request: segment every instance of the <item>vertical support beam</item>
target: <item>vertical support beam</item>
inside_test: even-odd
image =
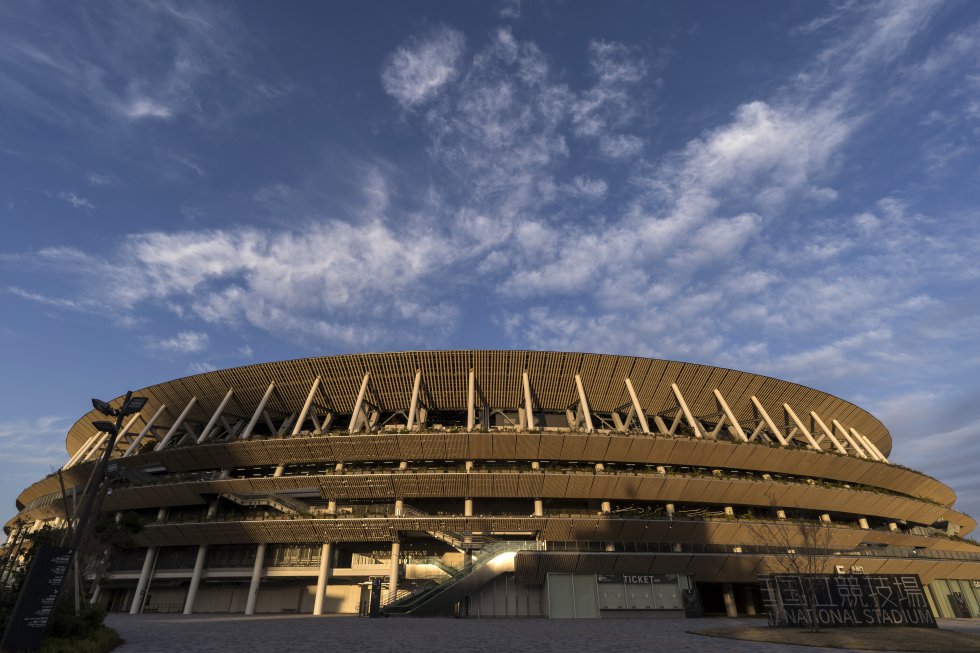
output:
[[[184,421],[197,402],[197,397],[193,395],[191,399],[177,418],[162,440],[157,445],[154,450],[159,452],[165,448],[179,428],[183,425]]]
[[[753,405],[759,415],[766,424],[782,446],[788,446],[788,442],[783,435],[781,431],[764,408],[756,396],[752,395],[751,400]]]
[[[838,452],[846,455],[847,451],[836,437],[834,437],[833,433],[815,411],[810,411],[811,422],[816,424],[831,441]]]
[[[468,382],[467,413],[467,432],[472,432],[475,426],[475,372],[472,367],[469,371]]]
[[[143,603],[152,570],[155,563],[157,552],[157,547],[152,546],[147,549],[139,578],[133,600],[128,614],[139,614],[142,610]]]
[[[672,383],[671,388],[681,410],[688,424],[698,438],[704,438],[705,434],[703,429],[699,422],[695,419],[688,406],[685,399],[676,383]]]
[[[819,445],[787,402],[783,406],[786,415],[793,421],[797,428],[805,437],[812,449],[818,451],[822,450]]]
[[[316,594],[314,600],[313,614],[318,616],[323,614],[323,605],[327,586],[331,569],[332,547],[332,543],[324,543],[321,548],[321,552],[317,579]]]
[[[413,428],[416,420],[418,409],[418,402],[420,391],[420,387],[422,374],[421,369],[418,369],[415,376],[409,410],[407,428],[410,432]]]
[[[723,597],[726,614],[726,617],[733,618],[738,616],[732,583],[723,583]]]
[[[744,442],[748,442],[748,439],[744,432],[735,415],[722,395],[717,387],[713,392],[719,407],[721,408],[729,423],[729,431],[735,434],[738,438]]]
[[[399,571],[400,541],[392,541],[391,556],[389,578],[389,583],[388,602],[394,601],[397,596]]]
[[[643,409],[639,401],[631,380],[629,378],[625,378],[625,384],[632,402],[634,409],[643,433],[648,434],[651,432]]]
[[[194,604],[199,587],[207,554],[208,545],[202,543],[199,547],[183,610],[184,615],[192,614]]]
[[[579,403],[585,423],[587,433],[592,433],[594,430],[589,406],[580,375],[576,373],[575,377],[575,381],[579,399]]]
[[[244,614],[249,616],[254,614],[257,601],[257,594],[259,587],[264,564],[264,560],[267,548],[267,543],[261,543],[257,545],[255,561],[254,561]]]
[[[363,378],[357,398],[355,403],[348,430],[349,433],[355,433],[355,430],[359,427],[359,423],[363,410],[363,405],[367,389],[370,376],[370,372],[366,372]]]
[[[251,434],[262,415],[267,404],[274,390],[275,386],[275,382],[271,382],[258,405],[245,429],[239,437],[242,440],[248,440]]]
[[[129,447],[124,453],[122,457],[127,457],[133,453],[139,445],[142,440],[153,426],[158,418],[159,418],[166,409],[166,404],[162,404],[146,423],[143,428]]]
[[[533,431],[535,427],[534,422],[534,417],[532,405],[532,397],[529,380],[528,372],[525,370],[522,375],[525,409],[526,423],[526,427],[529,431]]]
[[[317,391],[321,382],[321,376],[318,375],[315,379],[313,383],[295,424],[291,433],[294,437],[299,434],[305,421],[310,408],[311,407]]]
[[[216,423],[223,413],[223,411],[234,394],[234,388],[229,388],[227,392],[197,440],[197,444],[201,444],[207,439]]]

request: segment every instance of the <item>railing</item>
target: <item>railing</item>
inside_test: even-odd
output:
[[[482,550],[479,556],[467,563],[454,574],[450,574],[446,579],[433,585],[424,586],[409,594],[398,597],[387,597],[381,603],[381,611],[385,614],[409,614],[430,601],[435,600],[437,596],[442,595],[504,553],[526,550],[540,550],[543,543],[532,541],[506,542],[502,540],[488,546]]]

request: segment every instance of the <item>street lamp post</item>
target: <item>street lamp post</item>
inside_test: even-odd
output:
[[[87,483],[81,508],[75,515],[76,521],[69,548],[58,547],[41,544],[28,573],[0,644],[1,650],[39,651],[43,636],[61,590],[66,573],[74,558],[77,565],[77,555],[92,515],[97,498],[103,493],[107,467],[116,443],[124,418],[140,412],[147,402],[145,397],[135,397],[129,390],[119,408],[113,408],[106,402],[96,399],[92,400],[94,408],[107,417],[114,417],[115,421],[96,421],[92,424],[100,431],[107,434],[105,450],[93,469]]]

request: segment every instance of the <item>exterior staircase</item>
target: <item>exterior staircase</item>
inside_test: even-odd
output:
[[[239,505],[250,507],[265,506],[274,508],[284,513],[301,516],[311,516],[313,512],[312,508],[304,502],[295,498],[272,493],[241,495],[230,493],[224,493],[220,496]]]

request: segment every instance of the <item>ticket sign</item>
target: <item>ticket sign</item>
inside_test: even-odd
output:
[[[813,605],[819,624],[826,627],[843,626],[886,626],[937,627],[919,577],[914,574],[897,575],[883,574],[849,574],[845,575],[817,574],[810,575],[777,574],[759,576],[764,604],[771,626],[808,627],[809,586],[812,582]]]
[[[41,543],[37,548],[25,581],[0,645],[0,649],[8,653],[16,653],[40,650],[43,636],[56,604],[64,578],[70,566],[72,554],[72,549]]]

